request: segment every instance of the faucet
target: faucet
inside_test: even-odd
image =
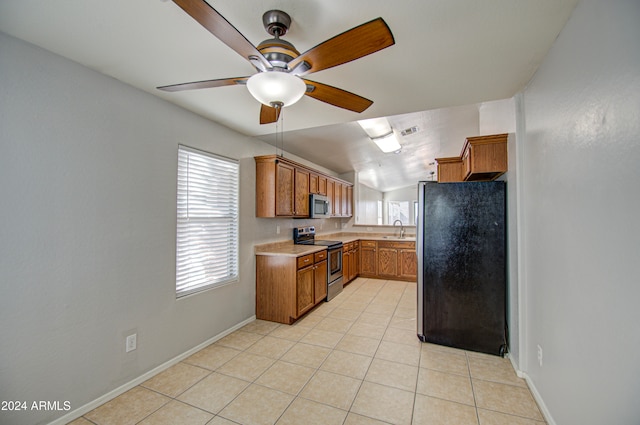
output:
[[[405,229],[404,229],[402,221],[398,219],[396,219],[393,224],[393,225],[395,229],[396,223],[400,222],[400,239],[403,239],[404,237]]]

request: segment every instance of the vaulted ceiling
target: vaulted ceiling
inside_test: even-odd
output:
[[[430,150],[436,140],[448,140],[459,134],[445,123],[464,128],[459,119],[473,115],[471,108],[482,102],[513,97],[528,82],[569,17],[578,0],[348,0],[207,0],[210,4],[255,45],[270,37],[262,27],[262,14],[269,9],[280,9],[290,14],[293,21],[286,39],[303,52],[336,35],[377,17],[384,18],[394,35],[395,45],[357,60],[312,74],[312,80],[338,87],[373,100],[373,105],[361,114],[338,108],[305,96],[302,100],[284,110],[285,149],[304,157],[314,149],[326,155],[321,165],[340,173],[348,169],[371,173],[374,182],[376,173],[399,171],[411,174],[411,169],[428,163],[441,153]],[[251,75],[255,70],[251,64],[204,29],[173,2],[164,0],[1,0],[0,5],[0,30],[54,52],[245,134],[274,143],[275,124],[260,125],[258,118],[260,106],[242,85],[171,93],[156,90],[157,86],[193,81]],[[399,169],[391,154],[381,155],[354,121],[366,118],[398,115],[393,126],[420,126],[427,131],[405,138],[403,148],[418,163]],[[452,107],[451,115],[427,112]]]

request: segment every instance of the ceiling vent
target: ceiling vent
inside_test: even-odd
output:
[[[412,126],[414,127],[411,127],[401,131],[401,135],[403,136],[407,136],[415,133],[418,131],[418,127],[416,126]]]

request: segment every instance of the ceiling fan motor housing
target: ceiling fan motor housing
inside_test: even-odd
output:
[[[262,18],[265,29],[268,33],[277,38],[285,35],[287,32],[291,24],[291,17],[285,12],[278,10],[271,10],[264,13]]]
[[[277,38],[265,40],[258,45],[257,48],[260,52],[273,66],[287,69],[287,63],[300,55],[296,48],[290,43],[284,40]]]

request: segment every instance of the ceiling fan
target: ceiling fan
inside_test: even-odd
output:
[[[391,46],[395,43],[392,33],[383,19],[378,18],[344,32],[300,54],[292,44],[280,38],[286,34],[291,24],[290,15],[278,10],[267,11],[263,16],[263,24],[266,30],[274,38],[263,41],[256,47],[220,14],[204,0],[172,0],[182,9],[212,34],[251,63],[259,73],[248,76],[200,81],[156,87],[161,90],[170,92],[235,85],[246,85],[252,95],[261,102],[260,123],[265,124],[277,121],[282,107],[291,105],[305,95],[335,106],[360,113],[367,109],[374,101],[332,86],[301,78],[306,75],[349,62]]]

